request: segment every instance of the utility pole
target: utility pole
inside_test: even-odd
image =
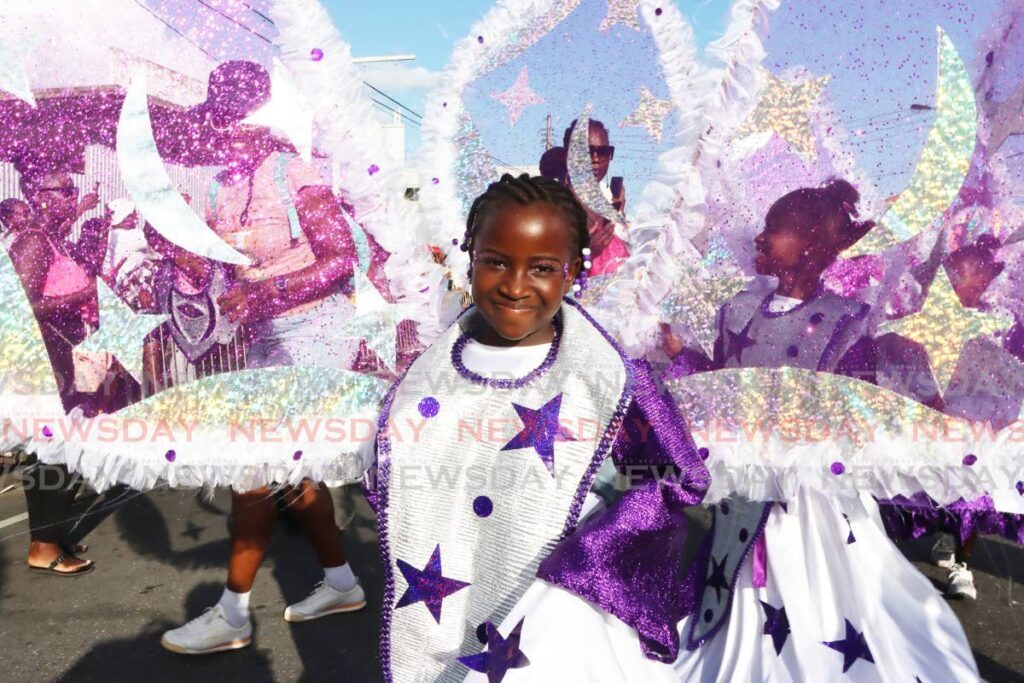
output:
[[[545,150],[548,150],[552,148],[552,117],[549,113],[546,118],[545,145]]]

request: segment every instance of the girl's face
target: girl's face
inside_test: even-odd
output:
[[[795,212],[770,210],[766,218],[764,230],[755,237],[755,269],[758,274],[778,277],[807,275],[817,277],[834,262],[843,247],[834,228],[821,218],[801,215]]]
[[[535,202],[525,205],[507,202],[485,217],[474,238],[472,278],[472,294],[474,303],[488,326],[480,338],[481,343],[499,346],[530,345],[550,342],[553,338],[552,321],[579,270],[581,263],[570,226],[561,210],[545,202]]]
[[[758,274],[778,277],[795,272],[805,265],[806,253],[810,246],[805,232],[792,227],[770,215],[766,221],[765,229],[755,237],[755,269]]]

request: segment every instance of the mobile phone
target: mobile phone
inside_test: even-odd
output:
[[[616,210],[621,210],[623,203],[619,198],[623,196],[624,184],[623,177],[619,176],[613,176],[610,181],[610,188],[613,200],[613,205]]]

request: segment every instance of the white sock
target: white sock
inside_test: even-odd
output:
[[[218,604],[222,607],[226,618],[230,625],[236,628],[239,628],[249,621],[249,606],[251,591],[242,593],[236,593],[226,587]]]
[[[355,587],[358,582],[349,564],[345,564],[335,567],[324,568],[326,584],[333,589],[340,592],[345,592]]]

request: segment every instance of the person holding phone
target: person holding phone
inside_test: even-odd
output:
[[[600,215],[584,205],[588,218],[588,226],[593,254],[591,261],[590,275],[596,276],[614,273],[629,256],[629,247],[624,237],[616,233],[616,223],[608,218]],[[610,182],[606,180],[615,152],[615,147],[611,144],[608,129],[600,120],[590,119],[588,130],[588,140],[592,171],[604,195],[620,214],[625,215],[626,197],[623,179],[619,176],[611,177]],[[577,123],[575,119],[565,131],[563,137],[564,148],[568,149],[571,136]]]

